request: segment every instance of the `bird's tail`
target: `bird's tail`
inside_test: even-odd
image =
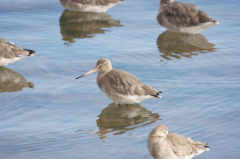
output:
[[[27,56],[30,56],[36,53],[34,52],[36,51],[25,49],[23,50],[29,51],[29,55]]]
[[[157,98],[162,98],[162,96],[159,96],[161,95],[159,94],[164,92],[160,91],[159,92],[158,91],[156,95],[151,95]]]

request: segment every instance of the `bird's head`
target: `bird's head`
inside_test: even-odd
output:
[[[153,129],[149,135],[149,137],[157,138],[162,139],[166,138],[169,133],[167,127],[164,125],[159,125],[157,126]]]

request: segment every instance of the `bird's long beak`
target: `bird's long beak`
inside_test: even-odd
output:
[[[83,77],[97,71],[99,70],[96,68],[95,68],[90,71],[76,78],[77,79]]]

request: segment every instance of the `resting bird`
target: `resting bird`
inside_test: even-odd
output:
[[[6,40],[2,38],[0,38],[0,65],[7,65],[8,63],[12,63],[26,57],[27,56],[32,56],[35,52],[32,50],[24,49]]]
[[[200,10],[195,6],[191,4],[185,3],[175,2],[172,0],[161,0],[160,3],[159,10],[158,8],[157,20],[160,25],[166,28],[170,31],[180,33],[186,33],[193,34],[198,33],[202,30],[211,27],[220,23],[211,18],[210,17],[209,15]]]
[[[61,4],[66,8],[69,10],[73,11],[88,12],[105,12],[110,8],[123,1],[124,0],[60,0]]]
[[[181,135],[172,133],[168,131],[167,127],[164,125],[157,125],[151,132],[148,137],[148,149],[150,153],[154,159],[190,159],[195,156],[205,151],[209,151],[209,146],[208,148],[207,143],[203,143],[199,141],[188,138]]]
[[[155,98],[162,98],[160,95],[161,91],[158,91],[145,84],[142,82],[136,77],[130,73],[120,70],[116,69],[112,69],[112,67],[111,63],[108,59],[104,58],[99,60],[98,61],[94,69],[88,72],[83,75],[76,78],[77,79],[97,71],[99,72],[97,76],[97,84],[98,86],[106,96],[120,106],[120,104],[131,104],[138,103],[144,100]]]

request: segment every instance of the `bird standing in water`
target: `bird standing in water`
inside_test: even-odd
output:
[[[113,69],[111,63],[108,59],[104,58],[99,60],[98,61],[94,69],[88,72],[83,75],[76,78],[77,79],[97,71],[99,72],[97,76],[97,84],[98,86],[106,96],[120,106],[120,104],[127,104],[125,105],[131,104],[138,103],[145,100],[155,98],[162,98],[160,95],[161,91],[158,91],[154,89],[140,81],[137,77],[128,72],[116,69]]]
[[[195,6],[191,4],[178,2],[174,2],[174,0],[161,0],[157,15],[157,20],[160,25],[166,28],[170,31],[180,33],[187,33],[194,34],[198,33],[202,30],[211,27],[220,23],[211,18],[210,17],[209,15],[204,12],[200,10]]]

